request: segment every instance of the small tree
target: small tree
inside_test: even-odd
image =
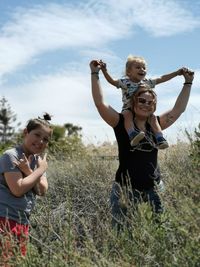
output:
[[[49,145],[49,151],[51,155],[58,159],[65,159],[69,157],[73,157],[80,156],[85,153],[85,146],[83,145],[81,137],[82,137],[80,132],[82,129],[81,127],[74,125],[71,123],[67,123],[62,126],[58,125],[53,125],[53,134],[52,139]]]
[[[80,133],[80,132],[82,129],[82,127],[77,126],[70,123],[67,123],[63,126],[65,127],[67,131],[67,135],[70,136],[74,135],[77,136],[81,136]]]
[[[200,124],[199,122],[198,128],[195,128],[194,135],[195,135],[193,139],[187,131],[186,132],[186,133],[191,144],[191,153],[190,155],[192,159],[194,167],[198,170],[199,173],[200,169]]]
[[[57,125],[53,125],[53,137],[52,139],[57,142],[58,141],[59,141],[65,138],[65,136],[66,128],[63,126]]]
[[[17,118],[16,114],[11,110],[11,107],[5,97],[2,97],[0,100],[0,138],[1,144],[5,144],[9,141],[11,140],[15,133],[15,128],[13,125],[13,123],[15,123]],[[19,123],[16,125],[18,126],[21,124]]]
[[[197,169],[200,173],[200,123],[198,126],[198,129],[195,129],[195,139],[193,143],[193,151],[192,155],[194,163],[197,168]]]

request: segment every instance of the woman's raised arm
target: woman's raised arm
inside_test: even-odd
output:
[[[190,71],[191,70],[186,69],[183,74],[185,81],[183,85],[182,89],[176,100],[175,104],[173,108],[167,112],[161,115],[160,116],[160,124],[162,129],[165,129],[172,125],[180,116],[185,110],[187,106],[187,105],[190,95],[191,88],[194,77],[194,72]]]
[[[110,105],[106,104],[103,97],[103,93],[100,82],[99,77],[99,71],[101,67],[98,60],[94,60],[90,62],[91,74],[91,79],[92,93],[93,99],[99,113],[105,122],[109,124],[111,127],[115,127],[117,124],[119,120],[119,115]]]

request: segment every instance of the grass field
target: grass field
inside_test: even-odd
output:
[[[147,204],[140,205],[138,212],[132,217],[129,231],[125,230],[118,235],[115,230],[111,228],[111,220],[109,196],[118,163],[117,157],[108,157],[109,154],[113,156],[113,147],[111,152],[106,147],[106,157],[102,157],[101,148],[81,158],[69,158],[63,161],[50,159],[48,172],[49,190],[46,196],[38,199],[36,208],[31,218],[31,224],[30,239],[27,256],[24,260],[16,256],[9,266],[46,267],[70,266],[77,267],[146,267],[200,267],[200,213],[199,198],[200,179],[198,170],[194,168],[189,157],[189,145],[179,143],[159,153],[160,165],[165,186],[165,190],[161,192],[161,197],[165,207],[165,211],[159,223],[153,222],[151,210]]]

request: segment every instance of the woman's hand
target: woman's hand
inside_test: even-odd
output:
[[[99,71],[101,68],[100,60],[92,60],[90,63],[91,72],[94,72],[99,73]]]
[[[185,83],[192,83],[194,78],[194,71],[191,70],[187,68],[183,68],[183,75],[185,79]]]

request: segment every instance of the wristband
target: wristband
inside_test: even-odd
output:
[[[188,85],[186,84],[191,85],[192,85],[192,82],[185,82],[184,85]]]
[[[91,75],[99,75],[99,72],[91,72]]]

